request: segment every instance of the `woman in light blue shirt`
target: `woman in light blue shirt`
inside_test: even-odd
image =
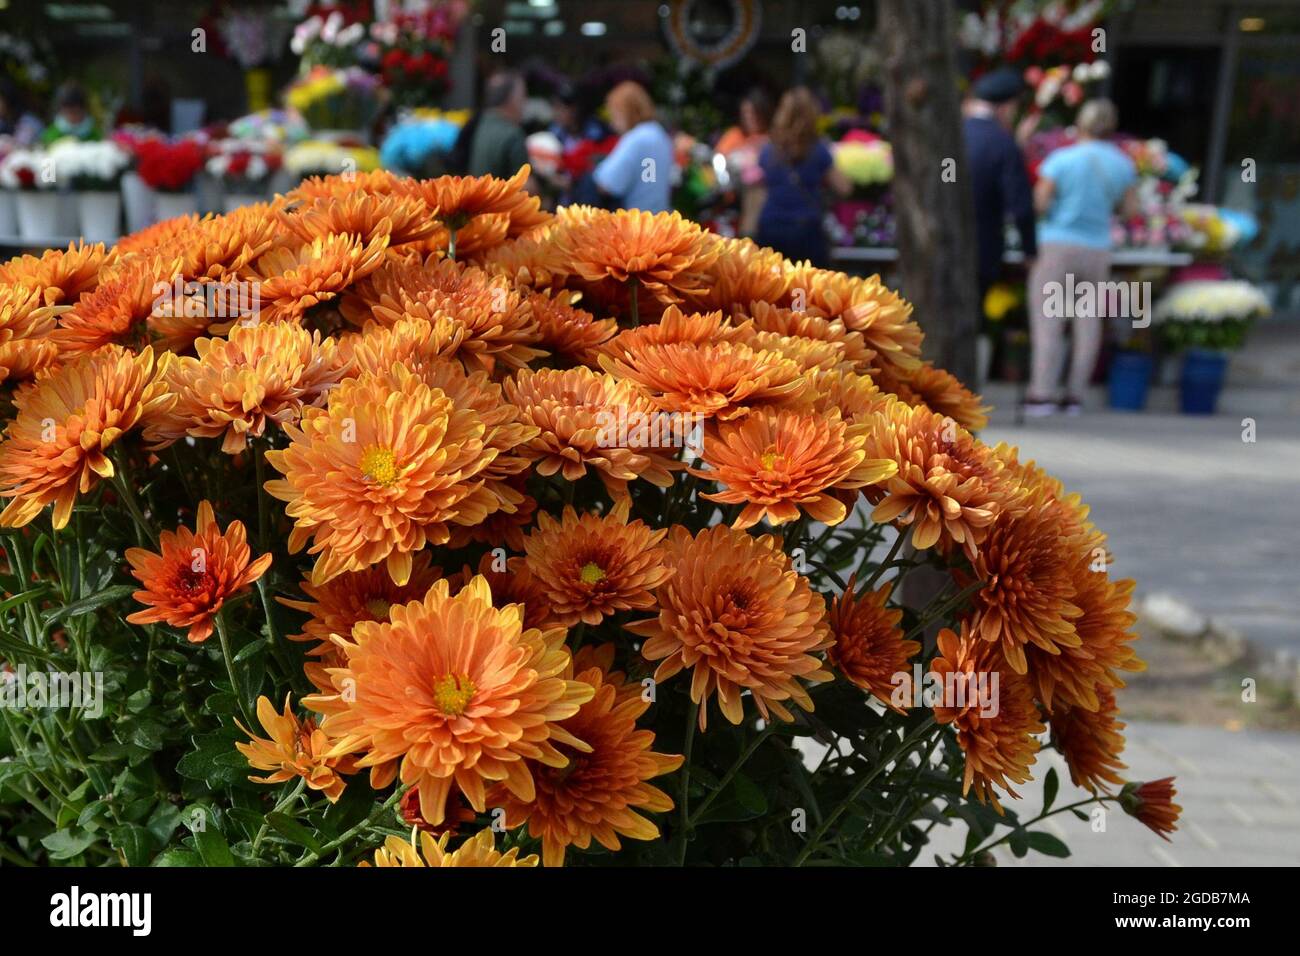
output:
[[[645,90],[632,80],[616,85],[607,96],[606,104],[612,126],[621,136],[614,150],[594,169],[593,178],[598,189],[610,198],[617,208],[645,210],[654,213],[668,211],[671,205],[671,189],[674,166],[672,141],[664,128],[655,118],[654,104]]]
[[[1057,378],[1066,317],[1072,320],[1073,344],[1066,396],[1060,405],[1068,413],[1078,413],[1097,358],[1101,340],[1102,318],[1110,313],[1110,304],[1101,293],[1109,275],[1113,212],[1122,206],[1127,212],[1135,206],[1136,167],[1123,151],[1109,141],[1117,126],[1116,108],[1109,100],[1095,99],[1083,104],[1078,121],[1079,142],[1051,153],[1042,164],[1034,191],[1035,206],[1042,217],[1038,226],[1038,256],[1028,276],[1031,324],[1032,372],[1023,410],[1028,415],[1046,415],[1056,410]],[[1092,283],[1091,296],[1076,294]]]

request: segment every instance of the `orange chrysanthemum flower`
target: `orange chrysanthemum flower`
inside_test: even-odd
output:
[[[397,836],[388,836],[383,847],[375,851],[373,867],[537,867],[539,860],[536,854],[520,857],[518,847],[512,848],[503,854],[494,848],[494,831],[489,828],[482,830],[464,842],[454,851],[448,851],[448,845],[452,835],[448,832],[436,837],[426,831],[418,835],[419,844],[417,848],[415,834],[409,842]],[[358,867],[371,867],[369,861],[362,861]]]
[[[1039,697],[1048,708],[1071,706],[1097,711],[1104,703],[1103,692],[1126,686],[1117,672],[1140,672],[1146,668],[1131,644],[1138,638],[1132,627],[1137,617],[1130,609],[1135,582],[1130,579],[1112,581],[1107,575],[1080,564],[1076,568],[1076,590],[1071,602],[1081,610],[1073,622],[1079,645],[1060,647],[1060,654],[1052,654],[1033,646],[1026,647],[1029,671],[1036,683]]]
[[[56,318],[66,307],[46,305],[41,289],[20,285],[0,286],[0,384],[11,378],[16,380],[31,378],[38,372],[53,365],[58,357],[58,347],[47,338],[56,326]]]
[[[778,307],[764,301],[753,301],[734,320],[739,323],[745,318],[741,340],[757,348],[771,348],[770,342],[780,341],[778,337],[799,340],[812,340],[834,348],[827,353],[852,364],[854,370],[865,373],[870,372],[876,352],[868,346],[860,333],[848,330],[841,319],[827,319],[809,312],[800,312]]]
[[[831,319],[840,318],[847,329],[861,334],[869,347],[877,352],[878,365],[892,365],[901,369],[912,368],[919,364],[923,334],[918,325],[911,320],[912,306],[883,284],[879,276],[861,277],[816,268],[806,265],[791,267],[790,290],[779,304],[801,311],[814,310]]]
[[[596,470],[613,498],[627,497],[627,483],[640,477],[664,488],[672,484],[670,455],[676,450],[653,433],[657,408],[627,384],[582,367],[566,370],[525,370],[503,383],[508,401],[519,409],[522,420],[539,428],[539,434],[525,445],[525,454],[537,461],[536,471],[545,477],[560,472],[567,481],[578,481],[590,467]]]
[[[66,359],[88,354],[107,344],[135,345],[144,342],[146,335],[146,322],[180,273],[180,259],[166,260],[161,257],[139,257],[120,263],[107,274],[101,273],[101,280],[94,290],[83,295],[69,311],[59,317],[59,325],[50,335],[50,340],[58,346],[61,358]]]
[[[168,388],[178,398],[174,407],[146,428],[146,438],[160,449],[188,435],[198,438],[222,438],[222,452],[235,455],[246,449],[249,437],[261,437],[268,422],[280,424],[299,420],[305,407],[322,404],[327,392],[342,376],[336,365],[333,341],[291,323],[277,323],[268,325],[246,326],[239,324],[232,328],[228,339],[199,339],[195,344],[198,358],[180,357],[171,363],[165,376]]]
[[[0,527],[21,527],[31,522],[47,504],[54,503],[53,526],[58,530],[67,525],[77,493],[86,494],[99,478],[113,477],[114,467],[107,454],[109,447],[144,419],[164,412],[175,401],[156,374],[154,353],[148,348],[135,355],[115,345],[75,360],[38,381],[30,390],[15,398],[17,413],[0,444],[0,497],[11,499],[0,516]]]
[[[112,249],[120,255],[149,253],[191,234],[200,223],[206,220],[197,213],[191,213],[158,221],[136,232],[121,238]]]
[[[492,276],[477,267],[431,258],[423,262],[409,259],[392,261],[365,282],[353,289],[341,308],[345,319],[360,325],[368,321],[390,326],[405,318],[419,319],[436,326],[441,315],[455,320],[465,330],[456,356],[469,367],[494,372],[498,363],[508,368],[521,368],[544,353],[530,347],[540,341],[540,330],[528,304],[504,277]]]
[[[555,236],[559,251],[574,273],[584,281],[595,284],[615,283],[620,286],[634,282],[664,304],[678,303],[683,296],[700,294],[707,286],[706,271],[718,257],[720,247],[703,229],[674,212],[655,213],[633,210],[606,211],[594,210],[585,214],[562,217]]]
[[[562,280],[566,270],[553,242],[548,241],[549,231],[544,229],[539,237],[524,237],[495,246],[484,253],[481,258],[481,266],[491,274],[503,276],[520,288],[546,289]]]
[[[392,606],[420,599],[441,575],[441,569],[432,567],[428,551],[413,555],[411,576],[404,585],[395,584],[385,567],[374,567],[361,571],[344,573],[319,586],[306,579],[299,586],[309,600],[299,600],[277,597],[279,603],[310,615],[299,634],[287,635],[290,641],[317,642],[306,654],[316,660],[306,663],[304,671],[313,684],[326,693],[331,687],[326,669],[344,664],[340,649],[332,640],[333,635],[351,636],[353,627],[361,621],[387,622]]]
[[[947,371],[936,368],[928,361],[914,368],[902,370],[895,366],[887,366],[874,376],[876,383],[883,389],[896,395],[909,405],[922,404],[938,414],[950,417],[967,430],[974,431],[984,428],[988,422],[989,407],[982,404],[980,397],[969,390]]]
[[[158,250],[160,255],[179,258],[181,264],[180,272],[183,279],[202,282],[231,282],[237,280],[253,262],[277,245],[287,241],[273,207],[265,204],[254,207],[243,207],[232,213],[219,217],[207,217],[173,238]]]
[[[690,342],[663,345],[650,344],[633,348],[626,358],[601,357],[601,365],[618,378],[632,382],[649,394],[659,408],[665,411],[707,415],[725,421],[745,415],[755,406],[787,400],[804,389],[807,383],[796,363],[775,352],[757,351],[738,343],[699,345]]]
[[[869,376],[852,372],[844,367],[825,371],[817,370],[804,374],[809,387],[784,405],[821,415],[837,411],[844,420],[856,423],[870,420],[878,412],[885,410],[895,399],[881,392]]]
[[[877,488],[867,490],[868,498],[878,503],[871,516],[875,522],[895,522],[912,528],[911,544],[920,551],[933,546],[942,538],[963,548],[973,560],[980,544],[1003,507],[1006,491],[996,480],[1002,464],[953,420],[944,418],[924,408],[913,408],[897,400],[873,416],[866,451],[869,457],[894,460],[899,471]]]
[[[715,343],[736,341],[743,334],[743,330],[732,326],[720,311],[705,313],[685,313],[676,306],[668,306],[658,322],[621,331],[600,349],[600,353],[618,361],[630,361],[648,347],[679,344],[706,345]]]
[[[734,725],[742,721],[742,693],[747,689],[764,719],[794,720],[784,702],[790,701],[811,712],[814,703],[800,681],[823,682],[833,678],[813,652],[828,648],[832,641],[826,626],[824,601],[793,568],[770,534],[757,538],[719,525],[705,530],[693,538],[685,527],[675,526],[667,539],[667,567],[675,574],[657,591],[660,609],[658,617],[626,626],[628,631],[646,638],[641,651],[648,661],[661,661],[654,678],[659,683],[686,669],[692,669],[691,699],[699,705],[699,727],[705,729],[709,699],[716,693],[719,710]]]
[[[382,233],[366,243],[358,237],[342,233],[316,238],[299,246],[273,248],[255,261],[251,277],[260,282],[261,317],[265,322],[298,318],[309,308],[331,299],[379,267],[383,262],[389,239]]]
[[[366,245],[381,236],[388,236],[390,247],[423,240],[434,234],[438,226],[422,200],[414,197],[390,194],[381,195],[359,192],[340,197],[320,197],[300,206],[293,206],[279,211],[279,220],[304,243],[335,234],[357,235]]]
[[[1118,758],[1126,746],[1122,732],[1126,725],[1117,719],[1118,710],[1113,693],[1109,688],[1102,687],[1097,690],[1100,707],[1095,710],[1064,706],[1050,712],[1048,716],[1053,744],[1066,760],[1073,783],[1094,793],[1107,789],[1107,783],[1119,786],[1124,782],[1118,772],[1127,766]]]
[[[526,299],[539,326],[540,345],[572,364],[596,366],[599,349],[619,331],[615,319],[597,319],[590,313],[573,305],[578,295],[566,289],[555,293],[534,293]]]
[[[504,559],[500,552],[488,551],[482,555],[476,571],[467,566],[448,578],[452,593],[456,593],[478,575],[485,579],[490,587],[494,605],[500,609],[515,604],[523,609],[523,628],[546,630],[557,626],[545,585],[529,571],[524,558],[517,556]]]
[[[1058,504],[1040,487],[1026,500],[1024,512],[1002,512],[990,527],[972,563],[972,575],[985,585],[972,595],[971,632],[982,640],[1000,643],[1003,658],[1019,675],[1027,672],[1025,645],[1033,645],[1049,655],[1059,655],[1065,647],[1078,647],[1082,641],[1075,631],[1075,621],[1083,612],[1074,602],[1080,570],[1075,542],[1064,536]],[[959,584],[966,586],[972,579],[963,573],[953,572]]]
[[[545,513],[538,514],[538,526],[525,540],[526,566],[544,588],[556,620],[568,628],[582,621],[593,626],[617,611],[651,608],[656,603],[652,592],[672,575],[664,565],[665,552],[658,546],[668,531],[652,529],[639,519],[628,523],[630,500],[626,498],[605,517],[586,512],[579,517],[572,507],[565,507],[561,521]]]
[[[509,214],[518,208],[529,205],[529,195],[523,189],[531,174],[531,167],[526,164],[509,180],[488,176],[444,176],[426,180],[403,180],[399,182],[398,191],[406,191],[423,199],[431,214],[450,229],[459,230],[475,217],[499,214]]]
[[[387,195],[399,190],[405,180],[387,169],[377,169],[372,171],[309,177],[284,196],[286,206],[298,202],[310,202],[321,198],[340,199],[357,194],[376,195]]]
[[[338,364],[352,376],[368,373],[380,374],[389,371],[396,362],[417,373],[432,364],[454,358],[464,342],[469,331],[464,325],[443,314],[437,314],[429,321],[423,318],[401,318],[391,325],[368,322],[362,332],[345,335],[338,340]]]
[[[1126,785],[1122,793],[1120,803],[1125,812],[1133,816],[1158,835],[1168,841],[1167,834],[1177,830],[1177,823],[1182,807],[1172,802],[1177,792],[1173,785],[1174,777],[1167,777],[1158,780]]]
[[[746,305],[758,302],[773,303],[782,301],[789,289],[792,276],[783,257],[772,249],[759,246],[750,239],[714,237],[713,241],[718,246],[719,254],[707,269],[705,286],[691,298],[693,306],[704,310],[721,309],[728,312],[741,311]]]
[[[906,711],[906,704],[895,699],[895,694],[902,686],[910,687],[909,660],[921,651],[922,644],[906,639],[899,625],[903,613],[901,609],[888,606],[887,602],[893,587],[892,581],[873,591],[856,591],[856,578],[852,576],[844,592],[830,604],[827,621],[835,642],[827,651],[827,659],[850,681],[900,713]],[[899,673],[908,676],[908,681],[898,681]]]
[[[761,409],[738,421],[719,425],[715,434],[705,434],[702,459],[710,469],[688,469],[691,473],[725,486],[723,491],[702,495],[704,499],[729,504],[745,504],[732,525],[738,529],[748,528],[765,518],[773,527],[799,518],[802,512],[827,525],[842,523],[848,512],[844,502],[833,492],[857,489],[883,481],[898,471],[894,460],[867,458],[864,449],[869,425],[844,423],[836,411],[820,417],[787,410]]]
[[[563,768],[570,761],[555,748],[557,742],[587,753],[591,748],[559,726],[595,694],[591,685],[564,677],[571,663],[562,628],[544,631],[522,629],[522,610],[516,605],[495,609],[487,581],[478,576],[453,597],[445,580],[435,583],[423,600],[391,608],[389,623],[362,622],[354,626],[352,641],[337,636],[348,665],[331,673],[337,693],[308,698],[308,705],[326,714],[325,730],[344,745],[365,750],[357,767],[374,767],[372,785],[385,787],[399,771],[402,783],[419,788],[422,815],[433,825],[443,822],[448,795],[457,788],[476,811],[485,812],[486,785],[499,782],[520,801],[531,802],[536,794],[530,761]]]
[[[484,484],[485,473],[500,452],[492,444],[496,433],[474,407],[462,404],[397,365],[388,376],[368,375],[345,381],[330,392],[327,409],[307,408],[300,426],[283,426],[292,441],[288,449],[266,452],[267,460],[286,477],[265,483],[267,492],[288,503],[286,513],[296,521],[288,546],[295,553],[313,539],[310,553],[320,555],[311,577],[318,585],[345,571],[357,571],[384,561],[397,584],[409,579],[413,553],[449,540],[449,524],[476,524],[503,505],[498,495]]]
[[[214,619],[226,601],[238,595],[261,577],[272,561],[270,553],[252,560],[243,523],[236,520],[223,532],[217,524],[211,503],[204,501],[199,504],[195,532],[181,526],[174,532],[164,531],[160,537],[158,553],[139,548],[129,548],[124,555],[132,569],[132,575],[144,586],[132,596],[147,608],[127,616],[129,622],[143,624],[162,622],[176,628],[188,628],[188,641],[196,644],[205,640],[212,634]]]
[[[943,702],[932,709],[939,724],[953,724],[965,759],[963,794],[973,791],[980,802],[990,802],[1001,812],[995,787],[1017,797],[1012,785],[1027,783],[1039,746],[1036,735],[1045,732],[1033,694],[1031,682],[1007,670],[996,647],[966,634],[964,626],[962,637],[945,627],[937,635],[939,654],[931,663],[930,672],[943,690]],[[997,678],[995,706],[984,707],[978,687],[993,688],[994,674]]]
[[[246,728],[236,719],[235,723],[250,739],[249,743],[236,742],[235,746],[254,769],[271,772],[265,777],[249,776],[251,782],[267,784],[278,784],[297,778],[304,780],[309,789],[322,792],[331,803],[336,802],[345,789],[344,773],[351,772],[351,759],[332,750],[332,743],[311,718],[300,720],[293,713],[290,697],[286,695],[283,713],[278,714],[268,697],[260,696],[257,702],[258,719],[269,738],[261,738]]]
[[[56,249],[47,250],[41,256],[23,255],[0,265],[0,286],[15,285],[38,291],[43,305],[55,306],[73,303],[81,296],[92,291],[98,283],[102,272],[114,263],[121,249],[106,250],[104,244],[70,243],[66,250]]]
[[[561,722],[565,730],[589,744],[589,752],[569,752],[569,764],[561,768],[542,767],[534,769],[535,795],[531,801],[520,800],[501,787],[500,804],[505,810],[504,825],[510,829],[527,823],[530,836],[542,839],[544,866],[562,866],[568,846],[586,850],[594,839],[612,852],[621,849],[620,837],[648,841],[659,837],[659,827],[636,811],[662,813],[673,809],[671,797],[647,781],[678,769],[684,758],[653,752],[654,732],[637,729],[636,722],[652,704],[641,695],[639,685],[627,686],[621,673],[610,673],[614,645],[605,645],[593,654],[579,655],[577,680],[594,688],[595,694],[574,716]]]

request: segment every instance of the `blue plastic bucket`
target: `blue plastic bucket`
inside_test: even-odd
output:
[[[1154,367],[1153,357],[1147,353],[1122,351],[1115,354],[1111,363],[1108,388],[1109,404],[1112,409],[1130,411],[1142,411],[1146,405],[1149,385]]]
[[[1207,415],[1214,414],[1226,376],[1228,357],[1222,353],[1190,348],[1184,356],[1180,384],[1181,411],[1186,414]]]

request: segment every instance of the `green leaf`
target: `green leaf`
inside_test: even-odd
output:
[[[51,859],[58,860],[66,860],[77,856],[86,850],[96,839],[95,834],[84,830],[76,826],[72,826],[52,833],[42,838],[41,843],[49,851]]]
[[[22,661],[24,657],[31,658],[44,662],[52,662],[56,659],[51,653],[28,643],[0,628],[0,651],[7,657]]]
[[[1029,847],[1045,855],[1064,859],[1070,855],[1070,850],[1063,842],[1051,834],[1041,831],[1029,833],[1028,839]]]
[[[1046,815],[1052,804],[1059,790],[1059,778],[1055,767],[1050,768],[1044,779],[1044,801],[1041,815]]]
[[[114,603],[132,594],[137,589],[130,585],[116,585],[83,599],[50,610],[44,613],[43,620],[46,625],[89,613],[107,605]]]
[[[1028,853],[1029,847],[1029,834],[1021,827],[1017,827],[1010,832],[1008,843],[1013,854],[1018,858],[1022,858]]]
[[[8,598],[0,602],[0,614],[4,613],[12,609],[20,606],[45,594],[51,589],[46,585],[43,584],[36,587]]]
[[[138,867],[148,865],[152,850],[152,842],[150,832],[140,825],[126,824],[113,829],[110,834],[110,840],[113,847],[121,851],[125,857],[128,866]]]
[[[235,860],[224,837],[212,825],[202,830],[194,833],[195,843],[204,866],[213,867],[235,867]]]
[[[320,853],[324,850],[321,844],[309,830],[296,820],[282,812],[270,812],[266,818],[267,822],[272,828],[295,844],[306,847],[316,853]]]
[[[238,664],[251,659],[256,656],[265,652],[267,648],[266,642],[259,640],[251,641],[233,655],[233,662]]]
[[[198,853],[182,848],[170,848],[153,860],[152,866],[159,867],[197,867],[202,865],[202,860]]]

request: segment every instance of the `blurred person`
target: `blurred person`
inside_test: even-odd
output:
[[[20,147],[28,147],[40,137],[44,123],[27,109],[25,96],[20,88],[8,77],[0,77],[0,136],[12,137],[15,143]]]
[[[54,100],[54,115],[50,125],[42,132],[41,140],[44,145],[69,137],[84,141],[97,140],[101,138],[99,127],[90,113],[88,97],[81,85],[74,81],[67,81],[60,88]]]
[[[1102,338],[1102,312],[1107,305],[1100,300],[1100,283],[1108,281],[1112,243],[1112,214],[1119,208],[1127,215],[1136,208],[1136,168],[1125,152],[1108,140],[1117,130],[1117,111],[1112,101],[1095,98],[1082,105],[1077,122],[1078,142],[1050,153],[1040,167],[1034,191],[1034,204],[1042,216],[1038,232],[1040,254],[1028,280],[1032,350],[1031,379],[1024,403],[1024,414],[1040,416],[1054,412],[1065,320],[1050,303],[1051,289],[1081,288],[1083,283],[1093,283],[1095,309],[1080,314],[1071,301],[1073,342],[1066,395],[1059,406],[1068,413],[1077,414],[1096,362]]]
[[[604,138],[607,132],[603,124],[595,117],[585,116],[576,90],[570,85],[565,84],[557,89],[552,100],[553,117],[549,129],[559,140],[563,150],[568,151],[584,140],[598,140]]]
[[[758,215],[755,239],[759,244],[776,249],[792,261],[806,260],[819,267],[829,265],[829,250],[824,221],[827,191],[846,197],[852,190],[851,182],[834,167],[829,146],[816,129],[820,110],[818,102],[806,88],[798,87],[785,93],[776,109],[769,132],[769,141],[759,152],[759,165],[762,175],[761,209]]]
[[[773,108],[772,100],[763,89],[755,87],[740,101],[738,112],[738,124],[725,131],[715,146],[716,152],[723,155],[739,180],[740,214],[737,228],[740,235],[751,236],[756,232],[758,217],[761,210],[762,190],[755,187],[761,183],[762,176],[758,161],[763,146],[767,143]]]
[[[525,134],[521,123],[527,94],[525,81],[519,74],[509,71],[494,74],[487,82],[484,92],[483,108],[470,134],[466,172],[472,176],[489,175],[504,179],[514,176],[528,160]]]
[[[1027,269],[1031,266],[1037,253],[1036,230],[1033,197],[1024,157],[1011,132],[1024,86],[1018,71],[1000,68],[977,79],[963,105],[963,133],[975,210],[978,299],[981,310],[988,290],[1001,277],[1005,247],[1005,225],[1008,218],[1012,220],[1019,235]]]
[[[641,85],[631,80],[617,84],[605,98],[611,126],[621,137],[611,153],[597,165],[592,175],[593,183],[615,208],[636,209],[656,213],[670,210],[674,160],[673,145],[668,133],[657,119],[654,103]]]

